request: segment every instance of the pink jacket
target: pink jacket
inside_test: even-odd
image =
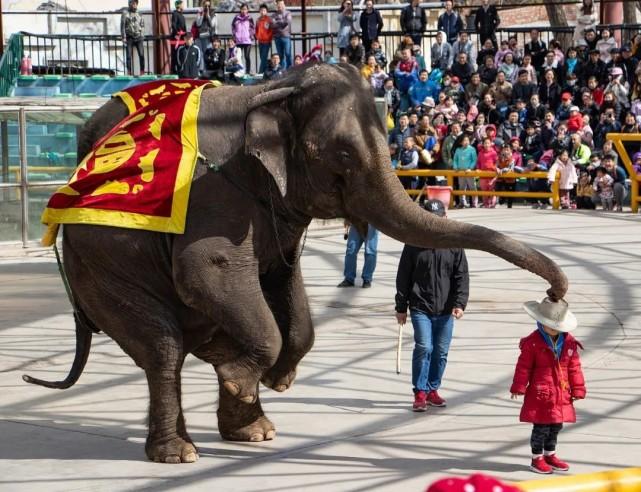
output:
[[[565,164],[557,158],[548,171],[548,182],[555,182],[557,170],[560,172],[559,186],[561,190],[571,190],[578,181],[577,173],[574,164],[569,160]]]

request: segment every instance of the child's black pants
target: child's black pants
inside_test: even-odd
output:
[[[563,426],[562,422],[555,424],[533,424],[531,439],[532,454],[537,455],[543,454],[543,451],[551,452],[556,450],[557,438],[558,434]]]

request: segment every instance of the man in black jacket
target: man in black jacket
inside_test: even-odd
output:
[[[437,392],[447,363],[448,352],[453,332],[454,319],[460,319],[467,305],[469,294],[469,278],[467,260],[463,249],[426,249],[405,245],[400,260],[396,281],[397,291],[395,301],[396,317],[399,324],[405,325],[409,306],[414,333],[415,344],[412,361],[412,382],[414,389],[413,411],[426,411],[427,405],[444,406],[446,402]],[[425,202],[424,209],[444,219],[446,213],[444,205],[441,201],[430,199]]]
[[[476,10],[475,17],[475,24],[476,32],[479,34],[481,47],[487,39],[491,40],[495,50],[498,49],[497,41],[495,33],[500,24],[500,19],[496,7],[489,4],[489,0],[482,0],[482,5]]]
[[[408,5],[401,11],[400,20],[401,29],[404,35],[409,35],[412,39],[414,44],[421,45],[421,40],[427,24],[427,20],[425,11],[419,4],[419,0],[411,0],[410,4]]]
[[[362,42],[366,53],[370,52],[372,41],[378,38],[384,25],[382,17],[379,11],[375,10],[373,6],[373,0],[367,0],[365,3],[365,9],[360,16],[360,25],[362,37]]]
[[[184,42],[184,36],[187,31],[185,18],[183,12],[183,0],[175,0],[175,9],[172,13],[171,18],[171,39],[170,44],[172,45],[171,62],[171,68],[173,73],[178,73],[177,66],[176,56],[179,48]]]
[[[199,69],[202,55],[198,46],[194,44],[194,41],[191,33],[185,33],[185,44],[179,48],[177,55],[178,76],[182,78],[186,78],[197,79],[199,76]]]

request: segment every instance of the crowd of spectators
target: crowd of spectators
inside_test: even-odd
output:
[[[419,168],[492,171],[495,178],[458,179],[457,186],[463,190],[515,190],[524,181],[501,176],[508,172],[547,171],[547,179],[528,179],[526,191],[547,191],[552,182],[559,179],[562,208],[593,208],[598,205],[621,211],[626,194],[627,173],[606,134],[615,132],[638,133],[641,122],[641,33],[619,46],[608,27],[597,32],[587,21],[593,19],[590,0],[583,0],[584,19],[579,39],[575,33],[570,47],[554,39],[545,43],[537,29],[532,29],[527,42],[521,45],[515,36],[497,42],[496,32],[501,20],[490,0],[483,0],[475,13],[475,40],[464,29],[464,22],[451,1],[446,0],[438,22],[439,31],[431,45],[428,61],[421,50],[426,24],[426,13],[416,0],[412,0],[399,14],[404,37],[389,60],[378,39],[385,24],[371,0],[357,16],[351,0],[343,0],[339,10],[337,35],[338,59],[329,51],[324,54],[323,61],[348,63],[356,66],[371,85],[375,95],[384,98],[388,109],[387,120],[391,161],[398,169],[409,170]],[[277,77],[289,67],[307,61],[300,54],[291,60],[291,16],[282,0],[277,0],[277,10],[270,15],[264,4],[255,23],[244,4],[232,22],[232,37],[224,47],[215,34],[215,22],[207,22],[209,0],[204,0],[191,32],[181,33],[186,27],[172,18],[172,29],[186,41],[176,49],[175,67],[180,76],[232,80],[251,71],[249,48],[257,41],[260,55],[259,73],[266,79]],[[486,197],[481,201],[463,196],[457,202],[458,207],[496,207],[496,199]],[[641,173],[641,145],[629,141],[625,146],[637,172]],[[408,189],[422,187],[426,180],[406,177],[400,179]],[[531,200],[534,208],[549,206],[546,200]],[[209,43],[200,43],[204,24]],[[513,199],[499,200],[511,208]],[[270,57],[273,39],[277,50]],[[182,1],[175,1],[179,13]]]

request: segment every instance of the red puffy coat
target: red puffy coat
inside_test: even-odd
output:
[[[583,399],[586,394],[586,389],[578,352],[579,348],[583,349],[582,345],[569,333],[565,333],[565,339],[560,359],[556,359],[552,350],[546,343],[539,331],[536,330],[520,341],[521,353],[517,362],[512,386],[510,392],[514,394],[525,394],[524,402],[520,414],[520,421],[541,424],[548,424],[577,421],[572,399]]]

